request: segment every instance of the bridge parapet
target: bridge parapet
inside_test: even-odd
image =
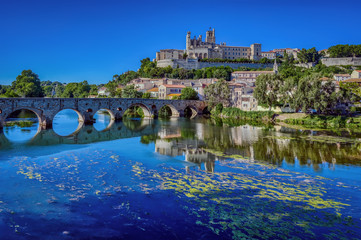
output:
[[[29,110],[35,113],[38,117],[40,126],[45,129],[47,128],[51,128],[54,117],[59,112],[66,109],[72,109],[79,115],[79,122],[83,122],[86,124],[92,124],[94,121],[93,117],[96,112],[101,109],[107,110],[111,116],[111,120],[121,120],[125,111],[129,108],[135,106],[139,106],[143,111],[146,118],[153,118],[157,116],[159,110],[164,106],[169,106],[172,111],[172,117],[184,117],[184,110],[189,107],[192,111],[192,117],[202,113],[206,105],[203,101],[191,100],[173,100],[151,99],[102,98],[0,98],[0,129],[4,125],[6,118],[12,113],[18,110],[25,109]]]

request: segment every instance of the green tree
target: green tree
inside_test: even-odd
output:
[[[47,97],[52,97],[53,90],[53,86],[51,85],[46,85],[41,88],[43,88],[44,96]]]
[[[282,81],[279,75],[266,74],[262,74],[256,78],[256,86],[254,91],[254,95],[260,105],[265,105],[269,107],[269,111],[273,107],[277,106],[279,103],[279,99],[280,89]]]
[[[40,80],[37,74],[34,73],[30,70],[23,70],[21,74],[17,76],[16,80],[12,83],[12,88],[14,92],[18,95],[22,97],[42,97],[44,96],[43,91]]]
[[[64,90],[65,92],[65,86],[62,84],[60,84],[56,86],[55,89],[55,97],[62,97],[63,95]]]
[[[151,97],[151,96],[150,92],[145,92],[144,94],[143,92],[142,98],[145,99],[150,99]]]
[[[330,56],[330,57],[334,58],[349,57],[361,57],[361,45],[351,45],[345,44],[347,45],[341,45],[341,44],[339,45],[331,46],[327,51]]]
[[[341,82],[340,85],[341,89],[343,89],[348,90],[348,91],[353,93],[355,95],[359,97],[361,97],[361,87],[358,83],[352,82],[354,83],[350,82]]]
[[[194,89],[190,87],[187,87],[182,89],[181,94],[179,98],[179,99],[184,100],[199,100],[198,93]]]
[[[301,52],[298,52],[297,56],[300,62],[303,63],[313,62],[318,63],[320,59],[322,56],[322,54],[318,53],[318,52],[315,47],[314,47],[307,50],[304,48],[299,51]]]
[[[213,84],[211,84],[205,88],[205,98],[207,103],[210,108],[213,108],[216,104],[220,103],[224,105],[224,106],[228,106],[229,104],[231,94],[230,91],[229,87],[227,83],[224,79],[220,79],[220,80]]]
[[[134,85],[128,85],[124,87],[122,91],[122,97],[125,98],[140,98],[142,97],[142,93],[137,91]]]
[[[85,98],[89,96],[89,93],[91,88],[87,81],[85,79],[85,81],[78,83],[70,83],[66,85],[64,90],[62,94],[61,93],[61,97],[72,98]]]
[[[303,112],[307,112],[313,109],[320,113],[325,113],[332,112],[335,108],[338,101],[334,83],[331,81],[320,81],[320,74],[314,74],[312,75],[305,76],[300,79],[295,92],[293,100],[291,106],[296,109],[302,109]]]

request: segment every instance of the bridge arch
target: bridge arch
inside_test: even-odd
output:
[[[184,117],[189,117],[190,119],[195,118],[198,114],[198,110],[195,106],[191,105],[187,105],[185,109],[184,110]]]
[[[129,109],[133,107],[137,107],[136,106],[141,108],[142,109],[144,114],[144,118],[150,118],[152,117],[152,113],[151,111],[145,104],[141,103],[133,103],[126,108]]]
[[[171,117],[179,117],[181,114],[180,113],[174,105],[170,104],[166,104],[161,107],[166,106],[167,106],[171,109],[172,113]]]

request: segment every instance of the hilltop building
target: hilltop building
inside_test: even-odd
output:
[[[218,44],[216,42],[215,29],[209,29],[206,33],[205,41],[203,41],[202,35],[196,36],[192,39],[190,30],[187,32],[186,39],[186,50],[168,49],[163,49],[156,53],[156,61],[170,59],[182,59],[186,58],[195,59],[202,59],[206,58],[213,59],[232,59],[245,58],[254,60],[258,60],[262,58],[261,49],[262,51],[261,44],[257,43],[252,44],[250,47],[230,46],[227,46],[225,42]]]
[[[272,51],[262,52],[262,45],[258,43],[251,44],[249,47],[245,46],[227,46],[225,42],[216,43],[215,29],[209,29],[206,33],[206,37],[204,41],[202,35],[192,37],[191,39],[191,33],[192,32],[188,31],[186,37],[186,50],[172,49],[163,49],[156,53],[156,61],[167,60],[178,60],[207,59],[238,59],[242,58],[254,60],[259,60],[262,58],[274,59],[277,57],[284,57],[284,54],[293,55],[294,58],[297,59],[297,54],[300,50],[297,48],[285,48],[270,50]]]

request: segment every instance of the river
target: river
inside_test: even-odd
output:
[[[307,131],[277,126],[268,126],[245,124],[238,126],[231,126],[203,118],[166,120],[127,120],[112,123],[107,114],[97,114],[94,126],[82,126],[78,124],[76,114],[66,111],[56,116],[53,129],[40,130],[38,123],[21,127],[16,125],[5,127],[0,137],[0,239],[317,239],[361,239],[361,135],[347,132]]]

